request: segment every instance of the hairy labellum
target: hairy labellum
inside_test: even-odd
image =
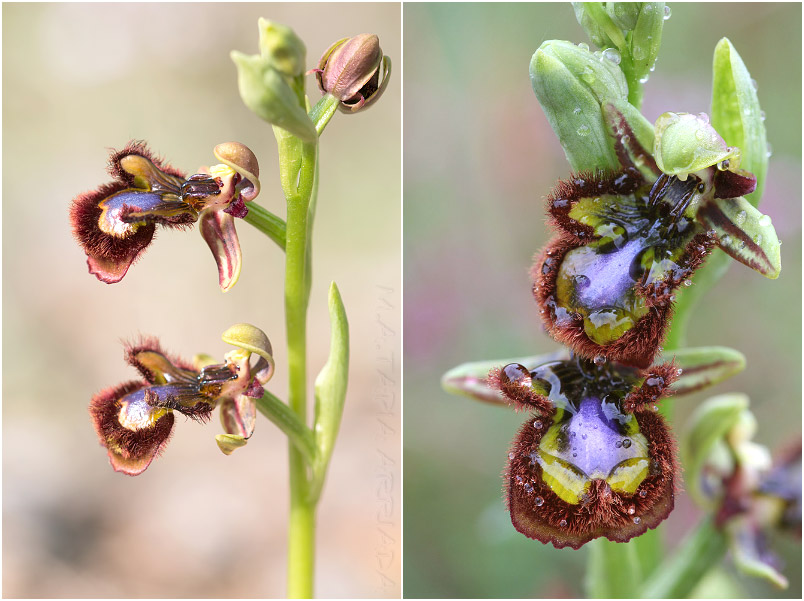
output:
[[[674,442],[654,403],[666,393],[677,372],[673,364],[665,364],[645,373],[630,367],[576,359],[550,362],[531,371],[519,364],[512,364],[490,373],[489,382],[516,406],[534,410],[513,441],[506,473],[506,494],[512,521],[516,529],[527,536],[555,546],[578,548],[593,538],[604,537],[622,543],[658,525],[673,509],[677,467]]]

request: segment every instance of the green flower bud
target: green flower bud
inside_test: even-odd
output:
[[[260,18],[258,22],[259,32],[259,44],[261,56],[274,68],[282,74],[292,78],[303,74],[305,70],[306,54],[306,46],[290,27]]]
[[[300,105],[297,96],[281,73],[273,67],[271,61],[259,55],[246,55],[237,51],[232,51],[230,56],[238,68],[238,85],[241,98],[248,108],[258,116],[266,121],[286,130],[306,142],[314,142],[317,138],[315,126],[305,111]]]
[[[608,103],[614,104],[627,101],[628,87],[622,72],[616,63],[603,57],[601,53],[594,54],[588,50],[564,41],[545,41],[534,55],[530,64],[530,73],[533,89],[553,129],[560,140],[570,164],[575,171],[600,169],[617,170],[620,166],[601,111],[601,106]]]
[[[578,22],[593,43],[599,48],[605,48],[616,47],[616,45],[607,34],[605,24],[605,18],[602,23],[600,17],[602,14],[606,3],[572,2],[576,18]],[[592,4],[598,5],[600,12],[593,10]],[[615,3],[618,4],[633,4],[631,3]]]
[[[740,149],[735,147],[728,147],[723,139],[709,123],[708,117],[705,113],[697,114],[666,112],[657,119],[655,126],[654,155],[658,167],[664,173],[677,176],[684,181],[688,174],[727,161],[728,169],[734,170],[740,165]]]
[[[763,111],[761,111],[754,82],[736,50],[727,38],[722,38],[715,49],[713,67],[712,124],[721,134],[729,145],[739,147],[742,152],[742,167],[755,175],[757,179],[756,190],[745,197],[754,207],[758,206],[764,184],[768,163],[767,140]]]
[[[636,26],[640,12],[644,3],[632,2],[606,2],[606,9],[613,22],[622,30],[626,32],[632,31]]]

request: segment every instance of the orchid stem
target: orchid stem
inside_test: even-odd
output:
[[[286,243],[286,225],[285,221],[263,207],[251,201],[248,205],[249,211],[244,220],[268,236],[273,241],[284,251]]]

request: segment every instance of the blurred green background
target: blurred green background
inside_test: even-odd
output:
[[[525,416],[443,393],[438,380],[447,369],[465,361],[530,355],[558,348],[542,330],[527,278],[532,255],[547,241],[541,202],[558,178],[567,176],[570,169],[531,89],[527,68],[532,54],[547,38],[588,42],[569,4],[404,4],[405,101],[404,106],[405,405],[404,474],[405,597],[580,597],[588,550],[558,550],[524,538],[513,529],[503,503],[501,475],[510,441]],[[672,4],[656,69],[645,88],[644,114],[652,121],[665,111],[709,112],[712,56],[717,40],[726,35],[734,43],[756,81],[773,151],[761,210],[771,216],[782,241],[782,277],[772,282],[736,263],[692,315],[689,345],[729,345],[748,356],[747,371],[708,392],[745,391],[759,420],[758,441],[776,449],[801,431],[801,4]],[[782,592],[736,573],[729,560],[703,584],[696,594],[723,597],[801,597],[801,542],[780,536],[772,542],[783,557],[791,588]],[[671,517],[660,526],[662,536],[672,548],[697,521],[701,513],[682,492]],[[676,434],[682,432],[690,412],[707,396],[699,395],[673,400]]]
[[[3,593],[5,597],[284,597],[288,503],[286,438],[262,416],[249,446],[226,458],[218,449],[213,436],[222,431],[217,415],[204,427],[179,417],[168,451],[137,479],[113,472],[91,424],[86,408],[94,392],[137,376],[123,361],[120,340],[147,334],[159,335],[165,348],[186,358],[203,351],[220,358],[229,348],[219,338],[232,323],[250,322],[264,329],[273,341],[278,373],[268,388],[284,398],[286,391],[283,297],[284,258],[273,243],[242,221],[237,224],[244,258],[240,282],[225,296],[219,291],[216,264],[198,232],[163,231],[122,282],[108,287],[87,273],[85,255],[71,237],[67,211],[72,197],[110,180],[105,169],[110,147],[120,149],[131,139],[147,139],[151,148],[188,173],[213,161],[214,145],[233,139],[247,144],[260,159],[262,190],[257,202],[284,217],[273,130],[241,104],[230,50],[258,53],[257,19],[262,16],[291,26],[307,44],[309,69],[334,40],[366,32],[376,32],[396,68],[384,97],[369,111],[355,115],[336,114],[322,138],[320,188],[314,245],[315,275],[309,314],[310,385],[329,354],[327,291],[331,280],[338,282],[350,319],[352,342],[350,384],[342,427],[319,510],[316,593],[323,597],[398,597],[400,593],[400,428],[399,371],[401,306],[400,173],[401,149],[401,11],[399,3],[300,4],[31,4],[3,5]],[[311,75],[307,89],[313,103],[321,96]]]

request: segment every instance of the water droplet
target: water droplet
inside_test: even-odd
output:
[[[602,57],[618,65],[619,65],[621,61],[621,57],[619,51],[613,48],[608,48],[602,52]]]
[[[606,360],[605,356],[601,355],[596,355],[593,359],[594,364],[600,366],[598,365],[603,365],[606,361]]]
[[[718,170],[723,171],[725,171],[729,169],[730,163],[729,159],[725,159],[725,160],[719,162],[717,165]]]
[[[645,75],[644,77],[640,78],[639,82],[643,84],[647,83],[649,80],[649,75]]]
[[[749,116],[752,114],[752,109],[749,107],[745,107],[743,110],[743,112],[744,116],[748,117]]]
[[[685,280],[681,283],[686,287],[688,287],[692,285],[692,281],[690,280]]]
[[[581,107],[576,107],[573,109],[573,113],[577,115],[581,113],[582,111]]]
[[[588,135],[590,131],[590,129],[588,125],[582,124],[577,130],[577,134],[582,137],[584,137]]]
[[[756,80],[752,78],[751,77],[750,82],[752,86],[755,91],[758,90],[758,85]]]
[[[533,486],[528,483],[527,482],[524,486],[524,490],[529,494],[533,491]]]
[[[562,527],[566,527],[567,525],[567,521],[564,519],[563,519],[559,522],[559,526]]]
[[[771,157],[773,153],[771,144],[769,143],[767,143],[766,150],[766,155],[769,159]]]
[[[695,137],[698,141],[702,141],[706,138],[706,134],[702,129],[698,129],[695,133]]]
[[[758,234],[753,237],[753,242],[757,244],[757,245],[761,245],[763,240],[763,238],[761,234]]]
[[[646,380],[646,382],[647,386],[652,387],[656,387],[663,386],[665,382],[663,378],[661,377],[651,377]]]
[[[631,445],[632,444],[630,439],[624,439],[622,443],[623,448],[629,448]]]
[[[665,5],[664,8],[664,14],[663,18],[666,22],[671,16],[671,12],[672,14],[671,8],[669,5]]]
[[[582,42],[578,44],[578,46],[580,49],[588,51],[589,49],[589,48],[588,44]]]
[[[735,218],[735,223],[739,226],[743,225],[746,219],[747,215],[746,210],[742,210],[737,213],[737,214]]]
[[[577,456],[577,452],[576,452],[572,454],[573,458],[576,458]]]
[[[537,429],[541,429],[543,424],[542,423],[540,420],[535,420],[533,423],[533,427]]]
[[[520,484],[524,481],[523,480],[522,476],[517,475],[516,478],[517,483],[521,483]]]
[[[633,522],[638,525],[639,524],[641,523],[641,518],[637,516],[633,518]]]
[[[676,299],[676,295],[672,294],[669,297],[669,301],[672,302],[674,302]]]
[[[515,455],[513,452],[510,452],[508,455],[509,460],[510,460],[514,459]]]
[[[683,369],[680,368],[676,370],[676,374],[677,376],[681,376],[683,373]]]
[[[636,509],[634,505],[631,505],[628,509],[628,514],[630,515],[634,515],[636,511]]]
[[[641,490],[639,494],[639,495],[641,498],[645,498],[647,495],[647,491],[645,490]]]
[[[657,405],[653,405],[652,408],[654,412],[658,412],[658,408],[659,409]]]
[[[615,443],[615,447],[617,448],[621,448],[623,445],[622,441],[618,441]]]
[[[771,219],[769,215],[765,214],[760,217],[758,221],[758,225],[762,227],[766,227],[771,225]]]
[[[543,505],[544,504],[544,500],[542,497],[538,496],[534,498],[534,501],[535,505],[539,507]]]
[[[764,110],[761,110],[760,113],[760,119],[763,121],[765,121],[766,117],[766,114]]]
[[[577,289],[583,289],[589,286],[591,282],[590,278],[582,274],[574,276],[574,284]]]
[[[644,7],[644,11],[647,12],[652,12],[653,8],[653,5],[649,4],[646,4]]]
[[[520,382],[524,384],[530,385],[530,372],[523,365],[516,363],[512,363],[503,367],[501,375],[501,380],[503,384],[514,383]]]

